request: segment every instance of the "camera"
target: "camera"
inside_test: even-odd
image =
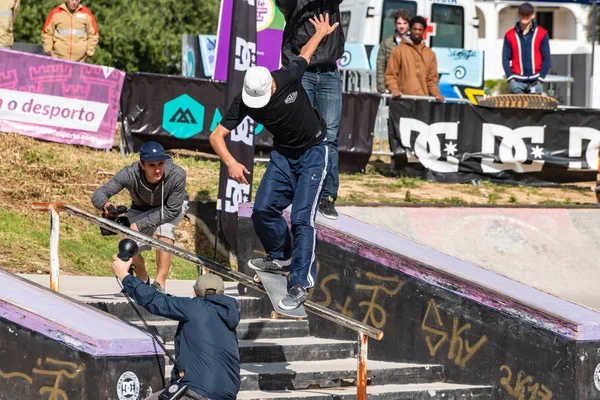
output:
[[[116,207],[111,204],[108,209],[110,216],[103,212],[102,217],[110,220],[129,228],[131,224],[128,218],[124,215],[128,210],[126,206],[121,205]],[[117,235],[117,233],[102,227],[100,227],[101,234],[104,236],[108,236]]]

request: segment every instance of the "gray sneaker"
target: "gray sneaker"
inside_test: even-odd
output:
[[[161,293],[165,294],[166,292],[164,288],[163,288],[161,284],[156,281],[154,281],[150,286],[160,293]]]
[[[330,195],[321,199],[319,205],[319,210],[324,217],[334,220],[338,219],[338,214],[335,207],[335,201]]]
[[[292,310],[297,308],[307,299],[308,295],[308,291],[299,283],[288,289],[288,292],[284,298],[280,301],[278,305],[281,309],[286,310]]]
[[[288,274],[290,270],[291,259],[283,260],[275,259],[269,256],[260,258],[252,259],[248,261],[248,265],[251,269],[284,275]]]

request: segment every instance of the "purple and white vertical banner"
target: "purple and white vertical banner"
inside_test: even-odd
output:
[[[263,66],[272,71],[280,68],[281,50],[285,20],[283,16],[275,4],[275,0],[251,0],[256,9],[256,65]],[[229,47],[232,25],[231,23],[234,3],[234,0],[221,0],[221,4],[217,37],[216,42],[216,53],[214,71],[211,79],[226,81],[227,77],[227,72],[229,52]],[[239,57],[243,49],[235,49]]]
[[[83,145],[100,149],[112,148],[121,92],[125,73],[112,68],[68,61],[16,51],[0,49],[0,131],[18,133],[40,139],[68,144]]]

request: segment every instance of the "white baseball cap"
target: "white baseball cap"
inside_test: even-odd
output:
[[[245,75],[242,96],[244,103],[251,108],[263,108],[269,101],[271,96],[272,82],[272,77],[270,72],[267,68],[260,66],[256,66],[248,69]]]

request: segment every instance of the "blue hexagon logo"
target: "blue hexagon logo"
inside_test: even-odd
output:
[[[163,109],[163,128],[172,135],[179,139],[187,139],[203,131],[204,114],[205,110],[204,106],[188,95],[184,94],[166,103]]]

